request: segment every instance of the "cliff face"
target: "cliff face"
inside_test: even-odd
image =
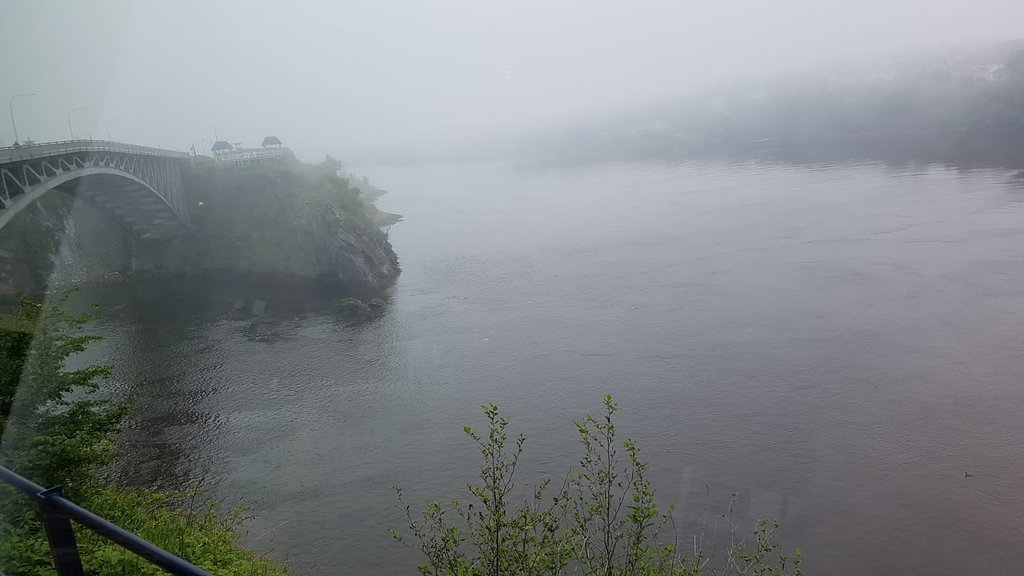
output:
[[[376,212],[355,186],[327,171],[295,162],[288,165],[219,169],[201,165],[184,178],[195,233],[174,240],[149,243],[134,238],[117,220],[86,203],[57,192],[46,196],[0,231],[0,298],[11,298],[23,293],[39,293],[56,285],[109,279],[124,274],[183,274],[211,271],[264,274],[313,280],[341,288],[380,287],[392,281],[399,273],[398,260],[385,234],[377,225]]]
[[[23,211],[0,232],[0,300],[13,300],[24,294],[40,295],[49,287],[105,279],[119,272],[131,270],[133,266],[133,249],[130,234],[108,215],[92,205],[61,193],[52,193],[44,196]]]
[[[386,235],[377,230],[354,229],[345,225],[345,218],[335,206],[324,205],[319,212],[316,224],[309,231],[310,240],[317,246],[313,251],[313,274],[318,280],[336,283],[346,283],[353,280],[358,284],[370,286],[380,286],[389,282],[399,274],[398,259]]]

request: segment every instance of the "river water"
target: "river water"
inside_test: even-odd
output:
[[[478,456],[461,427],[481,424],[480,405],[493,400],[529,438],[522,479],[563,476],[577,451],[572,420],[599,409],[602,395],[612,393],[621,406],[620,433],[636,438],[649,461],[660,500],[678,503],[682,536],[698,529],[705,506],[718,521],[735,493],[733,521],[744,527],[759,516],[782,520],[784,547],[801,547],[812,573],[829,575],[1012,573],[1024,565],[1024,197],[1024,186],[1004,171],[862,165],[793,167],[745,163],[629,164],[549,169],[489,164],[367,168],[370,179],[389,191],[380,207],[406,216],[390,233],[405,272],[385,295],[390,305],[380,319],[355,326],[334,320],[321,297],[290,287],[193,280],[123,285],[90,291],[103,306],[99,330],[106,338],[92,353],[119,364],[115,384],[136,397],[137,415],[125,440],[124,474],[132,482],[170,487],[204,484],[220,499],[253,507],[246,541],[305,574],[413,573],[417,556],[390,541],[385,529],[402,526],[391,485],[401,484],[409,501],[463,495]]]

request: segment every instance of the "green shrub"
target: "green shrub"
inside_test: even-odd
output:
[[[25,297],[15,309],[0,315],[0,422],[3,445],[2,455],[5,465],[43,485],[62,485],[68,497],[79,497],[95,484],[93,470],[110,462],[113,455],[113,439],[126,415],[126,404],[99,397],[97,393],[102,382],[110,373],[110,366],[91,366],[69,371],[65,365],[69,357],[82,351],[99,337],[81,334],[82,327],[94,318],[87,314],[75,315],[66,311],[64,305],[72,291],[67,291],[56,297],[55,303],[45,306]]]
[[[171,494],[161,492],[128,490],[107,487],[97,490],[84,503],[89,509],[119,526],[215,575],[276,576],[285,574],[284,570],[239,543],[236,530],[246,519],[242,508],[224,512],[216,501],[200,501],[198,492]],[[50,553],[45,535],[33,522],[19,525],[5,524],[0,535],[0,559],[7,574],[34,575],[48,575],[53,573]],[[162,575],[166,572],[129,551],[87,530],[76,526],[76,536],[86,574],[103,575],[111,574]]]
[[[69,314],[64,308],[68,293],[45,307],[26,298],[13,310],[0,314],[0,423],[3,427],[3,464],[43,486],[62,485],[70,499],[145,539],[217,575],[279,575],[285,571],[240,545],[234,530],[244,519],[241,510],[223,512],[215,501],[199,503],[197,492],[182,495],[123,489],[103,484],[96,475],[96,470],[113,459],[113,438],[125,418],[127,404],[100,398],[99,386],[111,369],[103,365],[67,370],[65,361],[99,338],[80,333],[91,316]],[[0,570],[12,576],[53,574],[52,556],[33,501],[3,485],[0,489]],[[160,569],[81,527],[75,529],[87,575],[164,574]]]
[[[417,567],[423,576],[526,576],[577,573],[606,576],[792,575],[803,576],[799,549],[792,558],[779,553],[776,541],[779,523],[759,520],[754,527],[752,544],[733,543],[721,557],[703,553],[701,539],[694,538],[694,554],[686,556],[660,532],[671,523],[671,509],[662,513],[655,502],[655,492],[647,476],[648,464],[640,459],[637,444],[630,439],[618,444],[613,417],[618,408],[609,395],[604,400],[604,414],[600,418],[589,415],[575,424],[584,451],[576,468],[570,471],[562,491],[546,499],[547,480],[538,484],[524,503],[517,507],[510,504],[516,489],[515,471],[527,439],[521,433],[510,445],[507,430],[509,423],[493,404],[483,407],[488,426],[486,434],[477,434],[468,426],[463,430],[479,449],[483,460],[478,483],[469,485],[470,503],[429,501],[417,516],[405,502],[400,488],[395,488],[407,522],[406,534],[391,529],[392,538],[421,552],[426,561]]]

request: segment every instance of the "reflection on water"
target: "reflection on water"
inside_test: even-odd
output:
[[[785,523],[785,545],[800,545],[816,574],[921,573],[1010,572],[1024,561],[1023,420],[1024,212],[1022,185],[1001,172],[860,165],[794,169],[748,164],[628,165],[528,172],[497,165],[380,168],[369,175],[391,192],[381,207],[407,216],[391,233],[404,269],[382,318],[353,326],[327,314],[329,296],[246,282],[188,280],[110,287],[87,294],[105,304],[100,356],[118,364],[118,389],[137,398],[137,418],[126,437],[123,473],[133,482],[174,487],[202,483],[227,502],[248,502],[258,514],[247,539],[255,545],[314,573],[413,572],[414,555],[389,541],[385,528],[401,526],[390,486],[401,483],[411,500],[456,495],[471,475],[476,453],[462,438],[462,425],[479,422],[479,405],[493,400],[530,436],[524,474],[530,477],[561,476],[576,453],[572,423],[611,392],[622,405],[621,429],[638,440],[652,464],[660,496],[681,504],[681,531],[695,530],[705,502],[721,511],[736,492],[738,520],[774,515]]]

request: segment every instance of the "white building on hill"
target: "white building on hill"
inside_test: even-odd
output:
[[[219,140],[213,144],[211,150],[217,166],[244,166],[257,165],[281,161],[286,157],[286,153],[289,149],[282,146],[281,141],[275,136],[266,136],[260,148],[244,148],[239,144],[233,145],[227,141]]]

